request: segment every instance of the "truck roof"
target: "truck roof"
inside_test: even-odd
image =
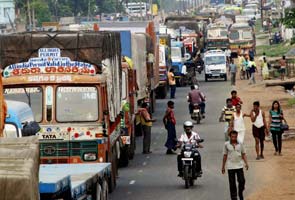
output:
[[[240,23],[236,23],[232,24],[231,28],[230,29],[246,28],[251,28],[248,23],[242,23],[244,22]]]
[[[206,57],[207,56],[212,56],[221,55],[225,55],[225,52],[221,50],[210,50],[206,52],[205,52],[204,56]]]

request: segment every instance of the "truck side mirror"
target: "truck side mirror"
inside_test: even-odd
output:
[[[22,132],[22,136],[26,137],[27,136],[32,136],[37,134],[41,129],[38,123],[34,121],[30,122],[26,122],[23,126]]]

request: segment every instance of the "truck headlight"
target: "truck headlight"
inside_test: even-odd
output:
[[[84,161],[93,161],[97,160],[97,156],[96,153],[85,153],[83,157],[84,159]]]
[[[191,157],[192,152],[190,151],[185,151],[184,153],[184,157],[187,158]]]

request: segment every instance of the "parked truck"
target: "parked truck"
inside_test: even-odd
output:
[[[156,93],[158,98],[162,98],[162,99],[166,98],[167,92],[169,88],[168,79],[168,75],[167,77],[168,71],[171,67],[171,40],[170,35],[165,34],[161,34],[158,36],[159,46],[159,85]]]
[[[228,33],[228,29],[226,25],[221,23],[212,23],[207,26],[206,45],[206,49],[209,50],[219,49],[223,50],[228,49],[229,45]]]
[[[127,39],[124,43],[123,49],[127,48],[129,52],[131,47],[131,53],[130,53],[135,70],[136,68],[136,73],[138,88],[139,89],[137,99],[138,104],[139,106],[142,102],[146,102],[150,103],[150,107],[152,112],[155,110],[156,90],[159,84],[159,55],[158,50],[155,30],[154,23],[150,21],[145,22],[103,22],[99,23],[99,30],[118,31],[120,32],[125,31],[129,31],[132,35],[127,37],[131,37],[131,44],[129,43],[130,39]]]
[[[229,32],[229,47],[231,51],[232,57],[237,57],[239,52],[239,50],[241,54],[245,54],[251,49],[255,50],[256,44],[255,34],[253,28],[251,27],[246,23],[235,23],[230,27]]]
[[[32,107],[35,118],[42,128],[38,134],[40,141],[40,163],[45,164],[82,164],[109,162],[113,164],[108,182],[111,191],[115,188],[118,163],[122,160],[122,156],[126,155],[122,150],[123,144],[121,136],[125,136],[129,128],[123,129],[122,124],[122,80],[122,72],[120,38],[119,33],[111,32],[37,32],[33,33],[19,33],[0,36],[1,49],[0,66],[3,70],[3,79],[5,99],[21,101],[27,103]]]

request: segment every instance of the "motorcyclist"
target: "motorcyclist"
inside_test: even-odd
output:
[[[191,90],[188,94],[189,109],[189,113],[192,114],[193,112],[194,105],[197,104],[200,106],[201,114],[204,119],[205,109],[206,105],[205,104],[205,99],[206,101],[204,94],[199,90],[199,86],[197,85],[193,85],[191,86]]]
[[[197,67],[200,66],[201,66],[201,70],[205,69],[204,68],[204,62],[201,56],[201,54],[198,54],[196,58],[195,59],[195,68],[198,72]]]
[[[199,134],[193,131],[193,123],[190,121],[185,121],[183,125],[184,129],[185,132],[183,133],[182,134],[178,141],[178,143],[176,146],[176,147],[181,148],[183,144],[192,143],[196,143],[199,149],[204,147],[197,141],[201,139],[199,135]],[[197,165],[196,168],[197,176],[201,177],[202,173],[201,160],[201,156],[199,152],[198,153],[194,158],[197,162],[196,161]],[[182,166],[183,164],[181,158],[182,158],[182,154],[179,154],[177,158],[178,165],[178,169],[179,173],[178,176],[181,177],[183,176]]]

